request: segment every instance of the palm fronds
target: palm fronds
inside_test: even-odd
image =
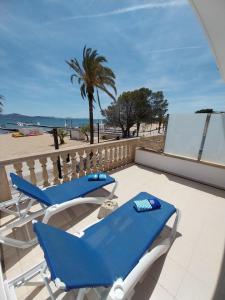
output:
[[[87,97],[87,94],[95,91],[95,89],[97,93],[97,88],[101,90],[107,94],[113,99],[116,97],[106,88],[108,87],[112,88],[115,96],[117,92],[115,84],[115,75],[113,71],[109,68],[103,65],[108,60],[103,56],[98,54],[97,50],[93,50],[92,48],[88,48],[85,46],[83,50],[82,58],[82,63],[81,65],[75,57],[69,61],[65,62],[72,68],[75,73],[71,75],[71,82],[73,83],[77,81],[80,86],[80,89],[82,98]]]
[[[102,111],[99,94],[99,90],[105,93],[114,100],[116,100],[114,94],[116,95],[117,93],[115,81],[115,75],[113,71],[109,68],[103,65],[108,61],[104,56],[98,54],[98,51],[91,48],[87,48],[86,45],[83,49],[82,58],[82,64],[76,58],[70,59],[72,60],[66,62],[69,66],[74,72],[71,76],[71,82],[73,83],[77,81],[80,87],[80,91],[82,99],[88,98],[89,102],[90,133],[91,140],[90,138],[91,143],[93,143],[93,110],[94,106],[93,102],[95,101],[94,94],[97,93],[97,101],[101,111]],[[109,92],[108,88],[112,89],[114,92]]]

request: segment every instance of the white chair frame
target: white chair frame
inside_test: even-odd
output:
[[[31,240],[26,241],[22,241],[15,239],[7,237],[9,231],[16,227],[20,227],[25,225],[29,222],[33,220],[42,215],[43,215],[43,222],[47,222],[53,215],[70,207],[75,206],[81,204],[95,204],[100,205],[104,202],[113,199],[116,189],[118,185],[118,181],[114,181],[116,182],[111,183],[112,187],[110,194],[106,197],[89,197],[77,198],[60,204],[56,204],[49,207],[41,204],[42,208],[35,212],[30,212],[31,207],[35,202],[40,203],[33,198],[29,198],[21,193],[18,198],[7,201],[0,204],[0,210],[7,213],[15,215],[18,219],[4,226],[0,227],[0,243],[19,248],[24,249],[28,248],[36,244],[37,240],[36,238]],[[21,211],[20,204],[25,201],[28,202],[27,207]],[[10,208],[15,205],[16,207],[16,211]],[[29,237],[29,233],[27,230],[28,235]]]
[[[134,288],[138,282],[142,280],[143,276],[149,269],[152,264],[161,256],[167,252],[170,248],[176,236],[177,228],[180,218],[180,212],[177,208],[176,212],[176,216],[170,233],[168,237],[163,240],[157,245],[153,248],[147,251],[134,268],[128,275],[124,280],[120,278],[115,281],[111,288],[106,288],[102,287],[98,288],[92,288],[96,295],[97,299],[112,300],[121,300],[130,299],[134,292]],[[31,284],[38,285],[45,285],[49,293],[50,300],[57,300],[49,285],[50,281],[50,277],[48,269],[45,261],[43,261],[37,265],[26,272],[11,280],[3,281],[0,273],[0,288],[3,287],[3,296],[7,297],[2,300],[17,300],[15,290],[15,288],[24,284],[28,284],[36,275],[41,274],[41,280],[37,282],[37,281]],[[83,300],[85,296],[90,290],[90,288],[80,288],[76,297],[76,300]],[[66,285],[57,278],[54,282],[57,288],[64,290]],[[84,232],[89,226],[80,232],[75,235],[80,237],[86,232]],[[100,222],[101,220],[96,221]]]

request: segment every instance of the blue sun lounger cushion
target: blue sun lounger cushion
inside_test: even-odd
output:
[[[105,173],[93,173],[88,175],[88,180],[91,181],[105,181],[107,177]]]
[[[106,174],[104,174],[106,178],[105,180],[91,181],[88,180],[88,176],[83,176],[79,178],[54,186],[48,187],[47,189],[43,190],[19,176],[13,173],[10,173],[12,184],[16,186],[19,191],[23,193],[29,197],[31,197],[39,202],[44,204],[48,206],[51,206],[55,204],[60,204],[72,200],[76,198],[83,197],[89,193],[101,188],[107,185],[115,182],[114,178]]]
[[[161,209],[157,209],[146,213],[137,213],[133,206],[134,201],[151,198],[150,194],[142,192],[119,208],[102,220],[86,229],[83,236],[79,238],[61,230],[40,222],[34,223],[34,229],[41,247],[42,247],[47,264],[50,271],[52,280],[59,278],[65,285],[65,290],[87,287],[93,287],[102,286],[106,287],[110,286],[119,278],[125,279],[137,264],[146,251],[149,249],[156,238],[160,233],[168,220],[176,211],[174,206],[162,200],[158,199],[161,205]]]

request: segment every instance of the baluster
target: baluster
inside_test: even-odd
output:
[[[117,168],[118,152],[118,148],[117,150],[118,144],[116,144],[114,148],[114,164],[113,162],[114,168]]]
[[[33,160],[29,160],[26,162],[30,172],[30,181],[34,184],[36,185],[37,184],[37,180],[35,172],[35,161]]]
[[[131,162],[130,161],[130,143],[127,144],[126,158],[127,163]]]
[[[79,161],[79,177],[80,177],[84,176],[85,172],[84,174],[84,167],[83,158],[84,152],[85,151],[82,150],[78,151],[79,159],[80,163]]]
[[[72,173],[71,178],[74,179],[78,177],[77,170],[77,161],[76,152],[72,152],[70,156],[71,156],[71,160],[72,164],[71,163]]]
[[[121,149],[120,152],[120,165],[123,166],[124,164],[124,158],[123,153],[124,145],[125,144],[121,143],[120,148]]]
[[[86,174],[90,174],[91,172],[90,159],[90,155],[91,151],[89,150],[84,151],[86,152]]]
[[[129,144],[128,147],[128,162],[130,163],[132,161],[132,157],[130,156],[132,156],[131,152],[132,148],[131,149],[131,144]]]
[[[46,165],[47,163],[47,158],[45,157],[40,158],[39,160],[41,164],[42,169],[43,185],[45,187],[49,186],[50,184],[48,180],[48,174]]]
[[[96,159],[96,149],[92,149],[93,156],[92,157],[92,169],[94,173],[97,172]]]
[[[113,149],[111,145],[109,148],[109,165],[108,163],[109,167],[109,170],[113,169]]]
[[[108,149],[106,146],[104,149],[104,171],[108,171],[109,170],[109,166],[108,157],[109,156],[108,153]]]
[[[66,153],[64,153],[60,156],[62,156],[63,166],[63,182],[65,182],[69,181],[68,171],[68,167],[67,162],[68,154]]]
[[[102,171],[103,170],[102,155],[103,148],[101,147],[99,147],[98,150],[98,171]]]
[[[118,161],[117,165],[119,168],[122,164],[121,160],[122,161],[121,155],[122,157],[122,148],[121,150],[122,145],[120,144],[118,144]]]
[[[125,165],[126,163],[126,158],[125,154],[126,144],[123,144],[122,147],[122,165]]]
[[[14,163],[13,165],[17,175],[21,177],[23,177],[22,162],[16,162],[18,163]]]
[[[6,166],[0,165],[0,196],[0,201],[5,201],[11,199],[12,197],[10,188],[5,167]]]
[[[131,145],[131,162],[134,162],[135,160],[135,152],[137,144],[136,142],[132,142]]]
[[[54,155],[53,154],[50,158],[52,162],[53,168],[53,184],[56,185],[60,183],[58,171],[58,156]]]
[[[124,149],[125,165],[126,164],[128,164],[128,159],[129,161],[128,156],[128,148],[129,146],[126,142]]]

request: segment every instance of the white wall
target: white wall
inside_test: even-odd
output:
[[[84,140],[85,138],[85,136],[82,132],[81,133],[79,129],[75,129],[71,130],[71,139],[74,140]]]
[[[175,175],[180,176],[187,178],[210,185],[221,188],[225,189],[225,168],[221,168],[208,165],[202,163],[194,162],[178,158],[168,156],[148,151],[137,149],[135,156],[135,162],[142,165],[167,172]]]

